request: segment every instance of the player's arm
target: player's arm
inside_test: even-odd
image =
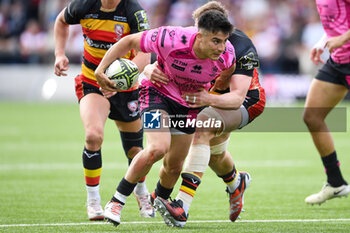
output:
[[[138,53],[140,50],[140,39],[141,41],[142,32],[134,34],[132,34],[127,36],[123,38],[112,46],[106,53],[95,71],[95,75],[96,79],[101,87],[101,88],[105,89],[109,91],[114,91],[116,90],[114,82],[110,80],[104,72],[111,63],[119,58],[123,57],[125,55],[132,49],[135,49]]]
[[[138,51],[136,55],[132,61],[136,64],[138,68],[140,73],[143,72],[143,71],[148,64],[150,64],[151,57],[149,53],[145,53]]]
[[[212,90],[224,90],[228,88],[230,84],[230,79],[236,68],[236,63],[235,63],[228,69],[224,70],[221,72],[219,77],[215,80],[214,87],[213,85]]]
[[[150,28],[147,15],[145,11],[140,4],[136,1],[129,1],[125,4],[130,4],[126,6],[126,7],[128,23],[130,27],[130,34],[134,34],[145,31],[150,29]],[[140,73],[144,71],[145,66],[149,64],[151,60],[151,57],[149,53],[144,53],[140,51],[136,51],[136,55],[133,59],[133,61],[138,67]]]
[[[69,32],[69,26],[66,22],[64,18],[64,12],[66,8],[60,12],[55,21],[54,28],[55,51],[55,74],[58,76],[64,76],[68,75],[64,72],[69,69],[69,61],[65,53],[66,42],[68,38]]]
[[[332,53],[334,49],[342,47],[345,44],[350,40],[350,30],[349,30],[341,35],[329,38],[326,43],[326,47],[328,47],[330,53]]]
[[[190,107],[195,107],[210,106],[222,109],[238,109],[242,105],[245,98],[251,82],[251,77],[246,75],[240,74],[236,74],[231,77],[230,84],[230,92],[221,95],[210,93],[204,89],[199,92],[195,93],[185,93],[182,97],[186,100]]]
[[[240,74],[236,74],[231,77],[230,86],[230,92],[226,93],[222,95],[214,95],[214,99],[213,97],[210,107],[211,106],[224,109],[238,109],[242,105],[244,101],[250,85],[252,77],[246,75]]]
[[[310,52],[310,59],[315,65],[319,65],[317,64],[322,63],[323,65],[324,61],[321,58],[321,56],[324,51],[324,49],[326,45],[327,39],[327,35],[324,33],[322,37],[319,40],[313,47]]]

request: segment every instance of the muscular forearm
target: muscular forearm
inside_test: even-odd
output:
[[[350,28],[347,32],[342,35],[343,36],[344,44],[346,44],[349,40],[350,42]]]
[[[210,106],[211,106],[223,109],[238,109],[242,105],[245,98],[251,82],[252,77],[246,75],[240,74],[235,74],[231,77],[230,82],[230,92],[220,95],[211,95],[211,101]]]
[[[222,109],[232,110],[240,108],[241,104],[242,105],[245,98],[245,95],[243,95],[234,91],[232,91],[221,95],[211,94],[210,95],[210,100],[209,104],[210,106]]]
[[[133,60],[133,61],[138,67],[140,73],[143,72],[144,68],[149,64],[150,64],[150,60],[151,58],[149,53],[145,53],[139,52],[135,57]]]
[[[63,14],[63,10],[57,17],[56,22],[55,20],[54,30],[55,50],[55,56],[57,56],[64,55],[65,53],[66,42],[68,38],[69,34],[69,25],[64,22]]]

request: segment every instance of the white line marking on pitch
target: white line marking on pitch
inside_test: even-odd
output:
[[[274,220],[240,220],[235,223],[271,223],[276,222],[274,223],[283,222],[333,222],[350,221],[350,219],[278,219]],[[16,224],[0,225],[0,228],[9,227],[25,227],[46,226],[68,226],[89,225],[98,225],[109,224],[111,223],[103,222],[83,222],[81,223],[58,223],[36,224]],[[232,221],[227,220],[194,220],[192,221],[188,221],[188,223],[228,223]],[[165,223],[162,221],[139,221],[135,222],[123,222],[120,224],[158,224]]]

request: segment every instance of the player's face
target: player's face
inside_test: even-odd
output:
[[[206,57],[211,59],[212,60],[218,60],[221,54],[225,51],[226,44],[227,38],[228,40],[229,35],[225,34],[222,32],[215,33],[209,32],[204,32],[202,35],[201,42],[201,46],[203,54],[204,53]]]

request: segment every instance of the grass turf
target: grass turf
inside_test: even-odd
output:
[[[238,169],[250,171],[253,180],[245,196],[245,212],[241,214],[242,219],[234,223],[228,222],[228,198],[225,192],[225,184],[208,168],[191,207],[189,221],[184,229],[166,227],[159,215],[154,219],[140,218],[135,197],[130,197],[122,214],[122,224],[116,228],[110,224],[99,223],[95,224],[87,220],[85,204],[86,197],[81,159],[84,135],[79,116],[78,106],[74,104],[31,104],[11,102],[0,102],[0,232],[161,232],[342,232],[350,232],[350,200],[344,198],[331,200],[320,206],[308,206],[303,202],[306,196],[320,190],[325,179],[322,164],[312,143],[310,135],[306,132],[292,133],[282,132],[268,133],[232,132],[229,150],[234,158]],[[120,142],[119,134],[113,122],[108,121],[105,130],[105,141],[102,148],[103,166],[101,181],[101,194],[103,204],[107,202],[113,194],[117,184],[126,172],[127,164]],[[344,177],[350,182],[350,158],[347,153],[349,148],[349,132],[333,133]],[[158,177],[158,173],[161,163],[157,162],[146,179],[149,190],[154,190]],[[176,196],[179,185],[178,181],[172,196]]]

